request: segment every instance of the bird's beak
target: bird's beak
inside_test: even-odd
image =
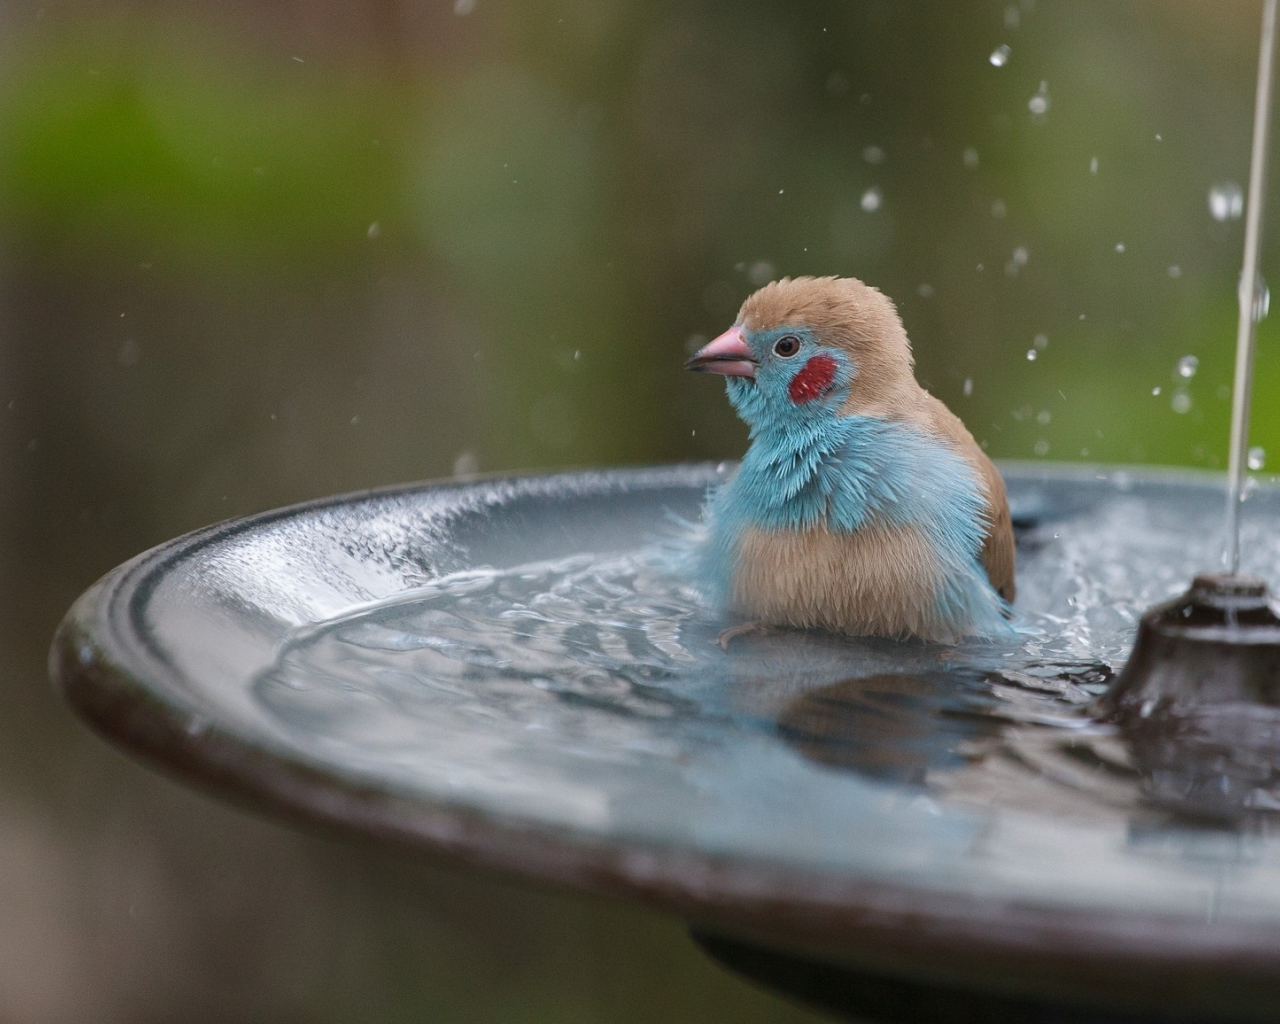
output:
[[[757,364],[743,336],[741,327],[734,326],[695,353],[684,365],[687,370],[750,378],[754,378]]]

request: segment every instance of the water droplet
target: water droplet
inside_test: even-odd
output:
[[[885,158],[885,152],[881,147],[874,145],[868,145],[862,151],[862,157],[867,163],[875,165],[883,162]]]
[[[1248,449],[1247,456],[1247,465],[1250,470],[1259,471],[1265,467],[1265,463],[1266,453],[1264,448],[1260,446],[1253,446]]]
[[[881,207],[882,201],[882,195],[880,189],[876,187],[871,187],[864,192],[861,198],[860,203],[862,210],[869,213],[877,211]]]
[[[1025,266],[1029,259],[1029,255],[1028,250],[1024,247],[1016,247],[1012,254],[1012,261],[1019,266]]]
[[[747,272],[748,281],[757,287],[762,287],[774,279],[776,271],[774,265],[767,261],[759,261],[752,264]]]
[[[1269,288],[1262,276],[1258,275],[1255,286],[1253,309],[1253,318],[1255,322],[1265,319],[1269,312],[1270,297]],[[1244,297],[1242,293],[1239,300],[1244,301]],[[1243,291],[1243,281],[1240,289]]]
[[[1037,414],[1036,421],[1041,425],[1048,425],[1051,421],[1051,414],[1049,410],[1043,410]]]
[[[369,226],[366,231],[368,239],[376,239],[380,236],[381,230],[380,222],[374,221]]]
[[[1185,388],[1179,388],[1173,392],[1171,399],[1171,407],[1174,412],[1178,414],[1185,414],[1192,408],[1193,402],[1191,395]]]
[[[1179,279],[1182,275],[1182,271],[1180,265],[1170,265],[1167,271],[1168,277],[1172,279]]]
[[[1005,203],[1001,200],[997,199],[992,202],[991,211],[992,216],[998,219],[1003,219],[1007,213],[1007,208]]]
[[[1002,44],[992,51],[989,57],[990,64],[995,67],[1002,67],[1006,65],[1011,53],[1010,47],[1006,44]]]
[[[928,283],[922,283],[917,287],[916,291],[919,296],[927,299],[933,297],[935,293],[934,287]]]
[[[1178,360],[1176,367],[1177,375],[1182,378],[1187,379],[1194,377],[1198,369],[1199,363],[1198,357],[1191,355],[1187,355]]]
[[[1029,361],[1036,361],[1038,354],[1036,349],[1032,348],[1027,351],[1026,358]]]
[[[1159,396],[1162,391],[1162,387],[1158,386],[1153,387],[1151,392],[1152,396]]]
[[[978,151],[972,147],[968,147],[963,151],[962,159],[964,166],[971,169],[977,167],[980,161]]]
[[[1243,193],[1239,185],[1233,182],[1220,182],[1212,185],[1208,194],[1208,202],[1210,213],[1215,220],[1221,222],[1231,219],[1239,219],[1243,212],[1244,202]]]
[[[453,7],[454,14],[458,16],[465,16],[474,12],[477,0],[455,0]]]
[[[966,378],[963,383],[963,395],[966,397],[970,397],[973,392],[973,378]]]
[[[1018,28],[1020,23],[1020,9],[1014,4],[1010,4],[1005,7],[1004,14],[1004,24],[1007,29],[1014,30]]]
[[[1099,163],[1098,158],[1095,156],[1090,159],[1089,171],[1091,175],[1095,175],[1098,173]]]
[[[478,456],[473,451],[464,451],[455,458],[453,466],[453,476],[458,477],[474,476],[479,470]]]
[[[1126,250],[1125,243],[1120,242],[1115,245],[1115,251],[1120,254],[1123,254]]]
[[[1047,348],[1049,341],[1048,336],[1042,333],[1037,333],[1033,339],[1033,345],[1036,350],[1041,351]]]
[[[1041,81],[1039,90],[1028,102],[1028,109],[1033,115],[1042,116],[1046,114],[1050,106],[1050,102],[1047,92],[1047,81]]]
[[[1039,457],[1042,457],[1048,454],[1050,447],[1047,440],[1041,439],[1036,442],[1033,448],[1034,454]]]

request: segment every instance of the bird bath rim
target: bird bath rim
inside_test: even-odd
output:
[[[1280,924],[1252,921],[1197,921],[1160,913],[1119,916],[1102,908],[1063,907],[1004,898],[994,893],[944,893],[854,877],[806,873],[663,843],[591,835],[533,820],[360,782],[287,755],[209,719],[174,687],[176,668],[139,628],[140,613],[166,568],[240,532],[366,502],[497,489],[516,496],[623,494],[647,488],[704,488],[725,476],[726,465],[697,465],[411,484],[313,501],[211,526],[160,545],[108,573],[77,601],[58,630],[51,653],[51,671],[68,702],[94,729],[149,762],[191,783],[274,814],[557,885],[631,899],[708,927],[886,971],[962,981],[966,984],[1106,998],[1144,1006],[1166,1006],[1170,999],[1200,1000],[1205,1008],[1264,1003],[1280,991]],[[1199,471],[1007,463],[1001,467],[1012,482],[1095,485],[1101,480],[1122,491],[1122,481],[1217,487],[1221,476]]]

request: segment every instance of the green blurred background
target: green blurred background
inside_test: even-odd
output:
[[[1223,465],[1242,224],[1223,184],[1245,186],[1259,7],[1253,0],[831,0],[794,4],[748,0],[334,0],[107,3],[0,4],[0,432],[3,700],[0,704],[0,1021],[800,1021],[814,1018],[705,964],[674,920],[289,829],[201,797],[131,764],[71,721],[44,679],[44,651],[62,611],[98,575],[141,549],[217,519],[335,492],[453,473],[736,457],[745,439],[715,384],[680,372],[687,350],[725,328],[752,287],[783,273],[859,275],[896,298],[916,348],[920,375],[999,457]],[[1280,456],[1277,328],[1262,323],[1254,442]],[[1200,360],[1192,378],[1175,371],[1185,355]]]

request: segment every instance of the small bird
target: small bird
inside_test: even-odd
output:
[[[1008,637],[1016,634],[1008,616],[1015,595],[1013,535],[1003,479],[957,416],[916,382],[907,333],[892,301],[878,290],[854,278],[802,277],[771,282],[745,300],[734,326],[694,354],[686,369],[725,375],[729,401],[749,428],[750,444],[735,475],[709,497],[705,510],[707,535],[698,552],[700,581],[716,604],[749,620],[720,638],[768,625],[812,627],[848,634],[955,643],[966,637]]]

